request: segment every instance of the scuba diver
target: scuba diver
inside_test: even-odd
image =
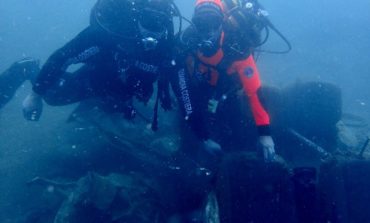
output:
[[[171,105],[169,94],[165,86],[166,79],[164,75],[173,67],[171,63],[174,38],[174,29],[173,18],[179,13],[171,0],[99,0],[91,10],[90,25],[64,46],[53,53],[43,66],[33,86],[32,92],[25,99],[23,103],[23,112],[26,119],[35,121],[39,120],[42,112],[43,100],[48,104],[54,106],[60,106],[82,101],[91,98],[98,98],[105,103],[107,110],[114,112],[121,112],[128,118],[134,118],[135,110],[132,106],[132,99],[135,98],[145,103],[151,98],[154,90],[153,84],[158,80],[158,92],[156,105],[160,101],[162,106],[165,110],[170,109]]]
[[[40,70],[39,65],[39,61],[30,57],[26,57],[14,63],[2,73],[0,75],[0,109],[6,105],[14,96],[17,90],[26,80],[30,80],[32,84],[33,83]]]
[[[204,149],[211,153],[218,153],[222,150],[220,144],[211,139],[205,118],[215,114],[219,104],[237,93],[239,89],[243,89],[244,94],[248,97],[250,106],[258,132],[259,142],[262,148],[264,159],[268,162],[275,160],[276,156],[273,139],[270,130],[270,118],[260,98],[260,91],[261,83],[258,70],[253,55],[253,50],[265,42],[261,38],[261,31],[264,27],[264,14],[257,2],[249,0],[233,1],[209,0],[197,0],[191,24],[180,36],[180,42],[182,46],[177,61],[186,61],[179,70],[174,81],[176,94],[183,105],[185,118],[193,131],[203,142]]]

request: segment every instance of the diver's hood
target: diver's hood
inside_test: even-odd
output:
[[[110,0],[111,1],[103,0],[98,0],[91,12],[90,20],[90,24],[93,26],[99,27],[111,34],[115,36],[121,37],[129,39],[136,39],[138,34],[136,17],[137,19],[137,9],[133,6],[132,1],[128,1]]]
[[[96,26],[101,28],[109,33],[122,38],[129,39],[138,39],[150,37],[153,38],[158,39],[166,37],[169,28],[172,24],[172,15],[170,9],[171,9],[169,4],[155,1],[146,3],[144,1],[128,0],[98,0],[91,12],[90,22],[92,26]]]

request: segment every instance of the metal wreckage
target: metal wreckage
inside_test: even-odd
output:
[[[173,128],[182,124],[173,120],[179,120],[175,112],[161,115],[160,130],[154,134],[147,125],[150,121],[145,119],[146,113],[142,114],[133,121],[122,120],[120,114],[108,114],[101,111],[96,101],[82,102],[70,117],[68,128],[73,131],[69,146],[74,145],[74,154],[69,154],[49,166],[49,172],[28,182],[30,190],[38,191],[38,207],[25,216],[24,222],[84,223],[103,222],[121,223],[156,222],[176,223],[185,222],[221,223],[236,222],[279,223],[286,222],[370,222],[369,202],[370,170],[369,154],[367,150],[369,126],[358,116],[342,113],[341,93],[339,88],[329,83],[310,82],[297,84],[284,88],[264,87],[262,91],[264,100],[273,120],[273,130],[277,151],[284,158],[274,163],[264,163],[256,149],[255,140],[256,134],[252,118],[244,115],[250,113],[241,94],[223,101],[220,105],[220,113],[209,119],[215,130],[212,134],[223,146],[225,153],[218,157],[195,150],[178,149],[181,145],[196,148],[196,140],[182,128]]]

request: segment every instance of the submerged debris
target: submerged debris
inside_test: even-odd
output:
[[[64,190],[66,196],[54,219],[54,223],[64,223],[77,222],[81,223],[102,222],[126,222],[135,223],[140,222],[144,223],[163,222],[163,212],[164,208],[159,195],[159,191],[155,182],[147,176],[143,176],[137,173],[127,174],[111,174],[107,176],[102,176],[91,171],[87,176],[83,177],[76,182],[70,183],[63,183],[41,178],[36,178],[30,182],[33,184],[52,185],[60,190]],[[69,190],[65,190],[68,186]]]

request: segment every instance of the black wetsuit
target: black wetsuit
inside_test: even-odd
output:
[[[137,39],[127,39],[114,36],[104,30],[97,28],[93,26],[89,26],[64,46],[53,53],[42,68],[33,87],[34,92],[40,94],[49,105],[64,105],[80,101],[92,97],[113,98],[115,102],[114,108],[120,109],[120,102],[124,103],[131,98],[135,97],[141,101],[147,102],[153,93],[153,83],[165,74],[169,72],[171,58],[169,41],[160,40],[156,50],[145,51]],[[72,64],[77,64],[81,65],[76,71],[70,71]]]
[[[7,69],[2,73],[0,75],[0,109],[11,100],[15,94],[18,88],[27,80],[33,82],[35,78],[39,72],[39,61],[31,58],[25,58],[21,60],[14,63]]]

